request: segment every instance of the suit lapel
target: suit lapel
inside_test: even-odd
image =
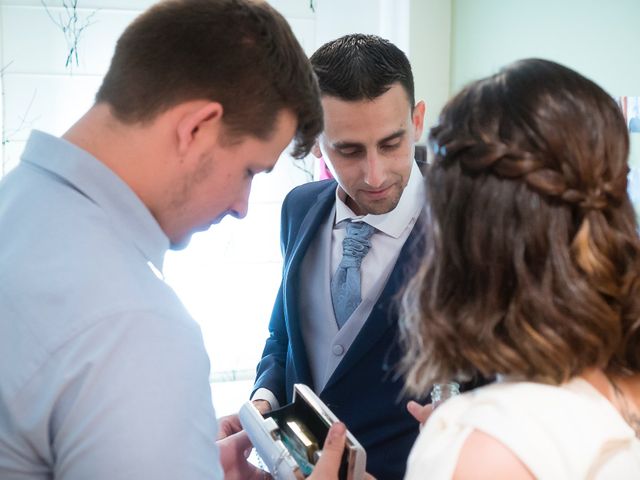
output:
[[[299,310],[300,266],[309,246],[323,221],[330,212],[335,200],[335,183],[329,183],[327,187],[317,196],[317,200],[306,213],[303,218],[289,255],[287,255],[284,270],[284,276],[285,280],[284,289],[285,308],[288,332],[291,343],[291,348],[297,375],[297,381],[313,386],[311,371],[300,327]]]
[[[284,272],[287,279],[287,286],[292,278],[298,275],[300,266],[306,252],[310,244],[323,220],[329,213],[334,204],[335,196],[335,183],[331,183],[317,196],[317,200],[306,213],[303,218],[289,255],[287,255]],[[295,284],[292,291],[296,291]]]
[[[421,254],[424,250],[424,236],[423,231],[426,220],[426,215],[424,211],[420,215],[410,234],[402,248],[397,261],[387,283],[367,320],[343,359],[327,382],[325,389],[329,387],[343,376],[351,371],[362,357],[384,337],[392,336],[383,340],[388,346],[388,352],[396,342],[398,316],[397,303],[400,292],[418,264]]]

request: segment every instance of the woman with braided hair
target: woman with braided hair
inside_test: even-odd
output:
[[[574,71],[550,61],[531,59],[512,63],[497,74],[469,85],[447,104],[430,136],[436,156],[427,173],[428,200],[432,223],[426,234],[428,250],[421,268],[405,291],[403,336],[407,351],[403,366],[408,390],[421,394],[435,383],[464,380],[479,371],[484,377],[497,376],[498,382],[447,401],[430,417],[411,453],[406,478],[507,479],[640,478],[640,244],[634,212],[626,191],[629,141],[624,119],[615,101],[599,86]]]

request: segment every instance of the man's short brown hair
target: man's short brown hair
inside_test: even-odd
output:
[[[302,157],[308,153],[322,127],[322,113],[317,83],[307,58],[285,19],[265,2],[253,2],[246,0],[167,0],[157,4],[142,14],[127,28],[118,41],[110,67],[95,100],[109,104],[116,118],[126,123],[146,122],[180,102],[198,99],[206,99],[221,103],[224,110],[223,119],[230,135],[249,134],[265,140],[273,131],[277,114],[283,109],[290,109],[298,117],[293,156]]]

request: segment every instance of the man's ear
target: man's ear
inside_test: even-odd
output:
[[[423,131],[424,125],[424,120],[426,108],[424,101],[419,101],[415,106],[413,110],[412,117],[412,121],[414,128],[414,141],[416,142],[420,140]]]
[[[319,139],[316,139],[313,146],[311,150],[311,153],[317,158],[322,158],[322,153],[319,144]]]
[[[209,102],[202,104],[194,105],[194,108],[187,110],[180,118],[177,125],[178,151],[181,156],[185,155],[196,143],[201,141],[208,142],[216,141],[221,133],[222,124],[223,108],[221,104],[217,102]]]

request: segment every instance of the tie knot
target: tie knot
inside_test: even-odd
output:
[[[355,266],[359,266],[360,261],[367,253],[371,246],[370,238],[376,229],[370,225],[363,222],[350,222],[347,226],[347,230],[346,235],[343,241],[343,255],[346,257],[352,257],[355,261]]]
[[[371,237],[376,228],[364,222],[354,222],[350,221],[347,226],[346,231],[346,237],[351,238],[355,238],[367,240]]]

